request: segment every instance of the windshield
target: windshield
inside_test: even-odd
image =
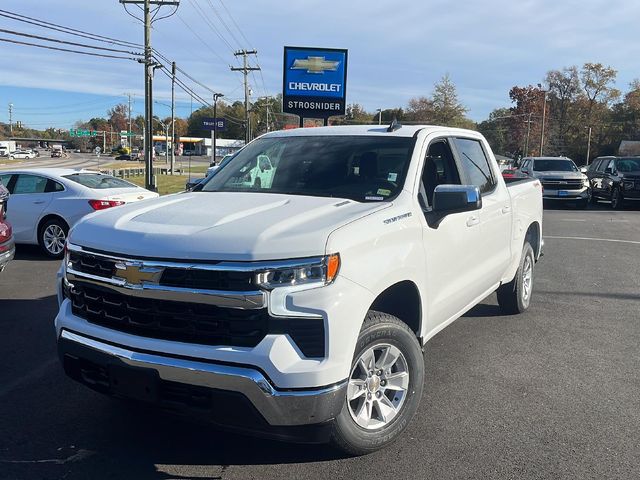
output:
[[[620,172],[625,172],[640,171],[640,158],[622,158],[617,160],[617,170]]]
[[[254,192],[347,198],[359,201],[383,201],[394,197],[401,191],[416,139],[405,137],[360,136],[334,136],[287,137],[258,139],[245,147],[218,173],[210,178],[199,190],[204,192],[223,191]]]
[[[556,171],[577,172],[578,170],[573,161],[569,159],[535,159],[534,162],[534,171]]]
[[[106,175],[86,173],[81,173],[77,174],[72,174],[63,177],[89,188],[94,189],[128,188],[135,188],[138,186],[118,178]]]

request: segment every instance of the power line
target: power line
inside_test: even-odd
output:
[[[236,43],[238,47],[242,48],[242,44],[233,33],[218,11],[216,9],[213,4],[211,0],[207,0],[208,3],[211,8],[211,9],[220,21],[231,37]]]
[[[219,31],[215,25],[210,20],[208,16],[198,3],[197,4],[198,0],[188,0],[191,5],[198,11],[202,18],[205,22],[210,28],[220,39],[227,47],[232,54],[235,51],[231,45],[224,37]]]
[[[222,6],[230,18],[232,22],[238,30],[240,34],[246,43],[250,48],[253,48],[250,41],[246,37],[236,21],[227,8],[223,0],[219,0]]]
[[[123,59],[128,60],[137,61],[137,59],[132,57],[128,57],[105,54],[102,54],[90,52],[86,52],[75,50],[63,48],[48,46],[32,43],[19,41],[10,39],[0,38],[1,43],[2,42],[10,43],[27,46],[32,46],[51,50],[60,51],[98,57],[118,59]]]
[[[12,30],[0,29],[0,32],[18,36],[21,36],[34,39],[63,44],[99,50],[104,51],[108,51],[120,53],[124,53],[134,55],[143,55],[138,52],[133,52],[125,50],[115,49],[106,47],[94,46],[75,42],[71,42],[63,40],[20,32],[14,31]]]
[[[62,32],[66,34],[73,35],[107,43],[116,44],[122,46],[141,48],[142,45],[126,41],[91,33],[41,20],[16,13],[0,9],[0,16],[1,16],[25,23],[35,25],[39,27]]]

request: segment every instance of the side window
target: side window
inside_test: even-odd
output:
[[[596,159],[589,165],[588,170],[591,172],[593,172],[597,170],[599,163],[600,165],[601,160],[597,159]]]
[[[423,202],[423,206],[431,206],[433,203],[433,194],[436,186],[444,184],[461,184],[460,178],[451,149],[447,141],[443,139],[434,141],[430,144],[424,164],[421,180],[419,194]]]
[[[458,154],[462,169],[469,183],[478,187],[481,193],[485,193],[494,189],[496,182],[491,171],[488,160],[482,147],[480,141],[474,139],[456,138],[453,141]]]
[[[44,193],[46,188],[47,182],[46,178],[34,175],[24,174],[19,174],[15,183],[15,185],[12,194],[23,194]]]
[[[64,191],[64,186],[58,182],[57,182],[53,180],[49,179],[46,186],[45,192],[49,193],[50,192],[59,192]]]
[[[607,161],[608,160],[603,161],[603,164],[605,173],[609,173],[613,171],[614,171],[615,161],[616,160],[612,159]]]

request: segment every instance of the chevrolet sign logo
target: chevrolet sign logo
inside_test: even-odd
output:
[[[291,69],[294,70],[306,70],[307,73],[322,74],[326,71],[337,71],[340,61],[330,61],[325,59],[325,57],[317,56],[308,56],[307,59],[295,59]]]
[[[145,283],[159,283],[159,281],[164,269],[160,267],[146,267],[141,263],[130,263],[116,263],[115,267],[116,271],[114,277],[116,279],[123,280],[126,282],[126,286],[142,288]]]

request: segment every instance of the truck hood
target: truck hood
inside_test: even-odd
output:
[[[546,171],[542,172],[538,171],[534,171],[534,176],[540,180],[551,179],[574,180],[579,180],[585,177],[584,173],[579,172],[557,171]]]
[[[75,225],[69,236],[70,243],[94,249],[136,257],[212,260],[269,260],[324,255],[328,235],[341,226],[371,213],[389,207],[390,203],[361,203],[347,199],[256,193],[220,192],[190,192],[124,205],[89,215]]]

